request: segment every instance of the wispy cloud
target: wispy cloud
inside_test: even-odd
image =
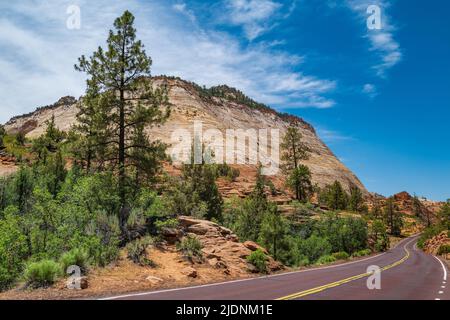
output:
[[[399,63],[402,59],[402,51],[399,43],[395,39],[396,26],[391,22],[391,18],[388,13],[388,9],[390,6],[390,2],[383,0],[347,0],[347,4],[354,12],[358,14],[358,18],[366,20],[368,17],[367,10],[370,5],[378,5],[381,9],[382,26],[380,30],[375,29],[371,30],[367,29],[366,37],[370,43],[370,50],[377,53],[381,61],[377,62],[373,67],[379,77],[385,77],[387,71]]]
[[[377,89],[375,85],[371,84],[367,83],[369,84],[365,84],[362,89],[362,92],[367,95],[371,98],[373,98],[377,96],[378,94]]]
[[[165,74],[178,76],[207,86],[226,84],[239,88],[256,100],[272,105],[283,107],[297,106],[321,108],[332,106],[335,102],[326,96],[337,86],[334,81],[305,74],[299,71],[304,61],[302,57],[280,50],[276,46],[255,43],[243,45],[241,39],[234,35],[209,29],[205,30],[194,23],[187,29],[185,17],[180,19],[180,12],[194,22],[196,13],[183,2],[168,4],[164,1],[145,2],[133,0],[112,3],[105,0],[92,1],[82,0],[77,1],[81,8],[82,30],[70,30],[66,28],[67,8],[73,1],[50,0],[41,2],[25,0],[12,3],[0,3],[0,10],[8,13],[8,17],[0,19],[0,75],[2,82],[0,89],[1,103],[0,122],[4,122],[12,116],[33,110],[38,106],[52,103],[64,95],[81,96],[84,91],[84,76],[74,71],[73,66],[82,54],[90,54],[97,46],[105,44],[105,40],[115,18],[127,9],[135,13],[138,33],[154,61],[153,74]]]
[[[327,129],[320,126],[315,126],[318,134],[319,136],[326,144],[331,145],[338,142],[345,142],[357,140],[354,137],[348,136],[336,131]]]

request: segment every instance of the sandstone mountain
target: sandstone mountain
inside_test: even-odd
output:
[[[186,129],[192,133],[194,121],[202,121],[204,131],[214,128],[224,132],[228,129],[279,129],[281,138],[289,125],[294,125],[299,128],[303,136],[304,141],[311,149],[310,159],[304,162],[311,170],[313,177],[313,182],[321,186],[332,183],[336,180],[340,181],[347,190],[352,185],[356,185],[367,195],[367,191],[360,181],[345,165],[341,163],[328,147],[320,140],[313,127],[302,119],[291,115],[281,114],[266,106],[250,99],[238,90],[224,86],[220,86],[207,89],[178,78],[160,77],[154,77],[154,84],[159,86],[163,85],[167,86],[172,107],[170,119],[163,126],[152,128],[149,132],[149,136],[153,139],[159,139],[170,144],[172,133],[179,129]],[[54,104],[49,106],[39,108],[32,113],[12,118],[5,126],[8,133],[13,134],[21,131],[27,134],[27,138],[36,138],[44,132],[46,126],[45,122],[54,115],[57,126],[62,130],[69,130],[76,122],[77,106],[79,101],[72,97],[64,97]],[[254,166],[244,165],[241,172],[251,172]],[[280,184],[282,179],[279,174],[278,179]]]

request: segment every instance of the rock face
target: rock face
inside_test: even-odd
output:
[[[202,250],[205,261],[210,265],[226,274],[240,274],[244,270],[252,270],[252,266],[247,263],[247,257],[254,251],[260,249],[267,253],[266,249],[261,247],[255,243],[251,242],[239,243],[238,237],[230,230],[210,221],[200,220],[190,217],[183,216],[178,218],[181,230],[187,235],[193,235],[197,237],[202,244],[203,248]],[[270,272],[280,271],[284,268],[281,264],[269,257],[268,264],[268,268]],[[186,275],[192,277],[193,272],[186,271]]]
[[[448,236],[448,232],[446,231],[426,241],[424,245],[424,251],[431,254],[436,255],[438,254],[439,248],[443,245],[450,245],[450,239]],[[446,259],[450,258],[450,254],[446,254]]]
[[[203,132],[213,128],[221,131],[225,137],[226,129],[255,129],[279,129],[281,138],[289,126],[293,124],[299,128],[303,136],[304,141],[311,149],[310,159],[304,162],[312,171],[313,182],[321,186],[332,183],[336,180],[340,181],[347,190],[351,184],[358,186],[367,195],[366,189],[355,175],[339,161],[326,145],[320,140],[312,126],[301,119],[293,116],[280,114],[265,106],[248,99],[244,100],[236,99],[240,94],[237,90],[223,86],[218,88],[228,90],[226,94],[212,96],[204,93],[204,89],[194,84],[178,79],[163,77],[157,77],[153,79],[156,86],[166,85],[169,91],[169,99],[173,106],[170,119],[163,126],[150,129],[147,134],[153,139],[159,139],[168,144],[172,144],[172,133],[176,130],[185,129],[192,133],[194,121],[201,121],[203,125]],[[76,121],[77,107],[77,101],[72,97],[64,97],[53,105],[41,108],[32,113],[11,119],[5,126],[6,130],[10,133],[21,131],[26,132],[29,138],[36,138],[44,132],[46,126],[45,122],[54,115],[56,124],[61,130],[69,130]],[[256,165],[242,166],[243,171]]]

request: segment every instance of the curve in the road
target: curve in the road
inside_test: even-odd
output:
[[[105,299],[107,300],[233,300],[318,299],[331,300],[344,299],[348,300],[359,299],[367,300],[378,299],[418,299],[439,300],[450,299],[450,292],[446,288],[447,267],[438,259],[419,250],[412,244],[416,242],[417,236],[402,240],[397,246],[386,253],[360,260],[337,265],[291,272],[263,277],[192,287],[124,295]],[[380,266],[382,277],[382,290],[369,290],[365,279],[372,274],[367,271],[369,266]]]

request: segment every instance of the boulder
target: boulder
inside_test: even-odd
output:
[[[197,270],[191,267],[187,267],[181,271],[182,274],[187,276],[188,277],[193,278],[197,278],[198,274]]]
[[[257,251],[258,249],[262,251],[266,254],[268,254],[268,252],[267,250],[256,243],[252,241],[247,241],[243,243],[244,247],[252,251]]]

